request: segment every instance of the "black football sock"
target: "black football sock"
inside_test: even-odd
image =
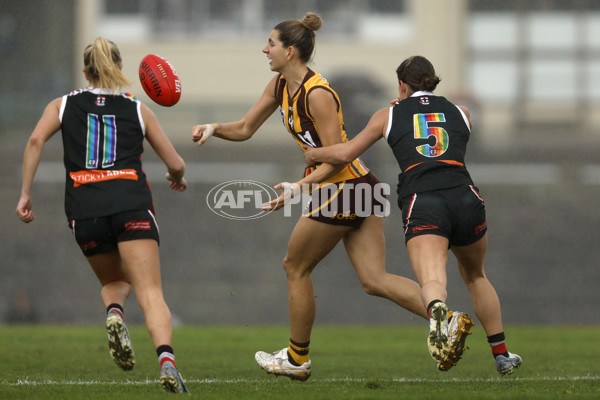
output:
[[[494,358],[500,355],[506,357],[510,357],[505,343],[505,337],[504,332],[500,332],[502,333],[495,334],[487,337],[488,343],[490,344]]]

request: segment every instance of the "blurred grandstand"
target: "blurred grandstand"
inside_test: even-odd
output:
[[[270,29],[281,20],[301,18],[306,11],[318,11],[324,19],[312,68],[326,75],[340,94],[350,137],[359,132],[373,112],[397,96],[395,68],[405,57],[419,53],[431,59],[442,78],[438,93],[471,108],[475,126],[470,144],[469,167],[486,200],[490,238],[487,272],[501,296],[505,321],[509,323],[597,323],[600,274],[597,264],[597,230],[600,214],[597,208],[600,187],[600,3],[590,0],[427,0],[296,0],[283,2],[272,0],[69,0],[16,2],[0,0],[0,66],[5,73],[0,94],[0,114],[2,217],[0,280],[0,320],[15,315],[14,297],[25,298],[39,322],[100,322],[103,308],[98,296],[89,296],[100,289],[69,232],[63,210],[64,177],[61,144],[58,134],[48,143],[34,189],[35,223],[25,226],[13,215],[20,189],[22,154],[28,137],[45,105],[52,99],[84,85],[81,56],[83,46],[101,34],[119,43],[124,59],[124,71],[134,83],[131,91],[156,111],[164,127],[187,162],[190,188],[184,195],[169,192],[156,158],[150,150],[144,157],[158,212],[165,293],[174,313],[182,323],[209,324],[287,323],[287,286],[281,263],[295,220],[276,213],[251,221],[227,220],[210,212],[204,197],[215,184],[235,179],[251,179],[271,185],[300,176],[303,159],[275,114],[249,143],[227,143],[215,139],[199,150],[190,141],[192,124],[240,119],[262,91],[272,74],[261,51]],[[360,285],[343,250],[338,248],[317,267],[314,280],[318,297],[318,323],[411,323],[415,318],[382,300],[362,295]],[[137,81],[137,64],[147,53],[157,53],[172,61],[182,78],[183,94],[179,105],[168,109],[151,104]],[[385,223],[389,271],[413,277],[403,244],[400,213],[391,194],[392,214]],[[379,178],[394,187],[398,169],[386,145],[378,142],[364,157]],[[471,312],[470,300],[453,263],[449,268],[449,305]],[[141,313],[131,301],[130,318],[141,321]]]

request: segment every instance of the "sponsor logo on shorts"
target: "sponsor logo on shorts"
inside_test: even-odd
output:
[[[133,231],[150,230],[152,229],[151,222],[152,221],[146,220],[140,220],[138,221],[130,221],[125,223],[125,229],[128,231]]]
[[[330,219],[345,220],[354,220],[358,217],[356,213],[351,213],[348,211],[345,212],[337,214],[329,218],[332,218]]]
[[[94,249],[94,248],[98,247],[98,243],[94,240],[91,241],[80,245],[80,248],[85,252]]]
[[[475,234],[478,235],[485,231],[487,228],[487,223],[485,220],[482,224],[478,225],[475,229]]]
[[[418,233],[422,232],[429,231],[439,230],[439,226],[430,224],[422,224],[424,225],[419,225],[411,228],[411,232],[414,233]]]

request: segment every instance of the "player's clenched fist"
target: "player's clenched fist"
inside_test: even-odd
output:
[[[212,136],[214,132],[214,127],[211,123],[206,125],[197,125],[193,126],[192,131],[192,138],[195,143],[196,141],[199,147],[206,142],[210,136]]]

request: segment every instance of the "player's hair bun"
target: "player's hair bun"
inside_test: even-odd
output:
[[[312,12],[307,12],[303,18],[301,22],[305,27],[313,31],[316,31],[320,29],[322,25],[322,21],[321,17],[317,14]]]
[[[434,75],[428,74],[422,77],[419,87],[420,87],[427,91],[434,91],[441,80],[438,76]]]

